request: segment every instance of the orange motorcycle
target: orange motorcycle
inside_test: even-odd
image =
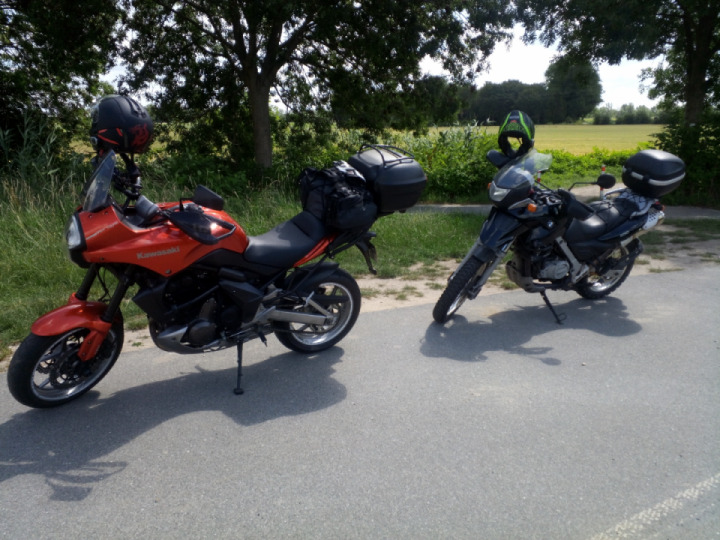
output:
[[[120,305],[132,285],[139,287],[132,299],[147,315],[150,335],[157,348],[176,353],[199,353],[237,347],[237,394],[241,394],[242,352],[244,342],[274,333],[282,344],[294,351],[312,353],[333,347],[353,328],[361,308],[361,294],[356,280],[331,260],[337,253],[356,245],[364,255],[371,271],[375,252],[369,228],[378,217],[406,209],[416,203],[427,179],[417,162],[407,154],[392,147],[364,147],[347,162],[322,171],[307,169],[302,176],[304,211],[263,234],[250,237],[223,209],[224,199],[200,185],[190,200],[155,204],[142,195],[138,168],[124,150],[144,150],[148,135],[132,123],[144,118],[142,109],[121,110],[128,98],[112,95],[109,119],[117,121],[115,129],[102,128],[102,110],[94,116],[94,139],[102,155],[87,187],[84,201],[71,217],[65,233],[71,261],[88,270],[83,281],[65,305],[40,317],[13,356],[7,375],[10,392],[19,402],[32,407],[51,407],[67,403],[91,389],[109,372],[122,351],[124,331]],[[90,300],[91,289],[98,282],[105,295],[99,300]],[[109,272],[118,283],[111,292],[105,283]],[[111,194],[112,187],[127,197],[122,205]],[[138,134],[140,143],[133,145],[133,133]],[[126,166],[120,173],[118,155]]]

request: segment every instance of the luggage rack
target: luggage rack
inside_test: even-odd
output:
[[[415,156],[406,150],[395,146],[363,143],[358,151],[358,154],[371,149],[379,153],[382,159],[383,167],[387,167],[399,163],[407,162],[410,160],[415,161]],[[383,150],[395,156],[395,159],[386,159],[386,154]]]

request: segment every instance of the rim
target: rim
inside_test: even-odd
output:
[[[330,298],[337,297],[337,302],[322,302],[329,304],[323,308],[326,313],[309,304],[303,307],[301,311],[316,313],[321,313],[331,316],[331,321],[326,325],[313,325],[298,323],[290,323],[290,330],[297,341],[309,346],[321,344],[331,340],[341,333],[351,318],[355,304],[353,296],[349,288],[339,283],[333,282],[326,282],[319,285],[308,299],[309,302],[318,297]]]
[[[478,280],[480,275],[484,272],[488,265],[488,263],[482,263],[472,278],[461,290],[449,307],[446,315],[446,319],[452,316],[464,303],[468,298],[468,292],[474,287]]]
[[[464,303],[467,298],[466,294],[469,287],[467,285],[458,295],[448,309],[446,317],[452,316]]]
[[[611,270],[602,275],[597,274],[588,276],[587,280],[589,286],[589,290],[596,293],[601,293],[611,288],[620,281],[627,270],[627,264],[625,267]],[[623,248],[618,250],[613,254],[614,258],[619,259],[623,257],[628,253],[627,249]]]
[[[618,270],[612,270],[601,276],[599,275],[589,276],[588,279],[589,289],[594,292],[601,293],[615,285],[622,277],[625,271],[625,268]]]
[[[106,370],[113,360],[118,344],[115,334],[111,329],[94,358],[85,362],[81,361],[77,356],[78,351],[88,333],[88,329],[75,329],[57,338],[45,351],[39,359],[34,368],[32,376],[31,387],[35,396],[45,401],[58,401],[80,393],[92,386]]]

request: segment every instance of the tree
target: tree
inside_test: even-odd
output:
[[[429,124],[444,125],[455,123],[461,104],[459,93],[459,86],[454,84],[443,76],[424,76],[405,89],[395,92],[379,92],[372,97],[368,106],[362,96],[357,100],[342,92],[334,93],[332,99],[332,111],[337,124],[341,127],[368,128],[380,128],[386,126],[397,129],[410,129],[418,131],[426,129]],[[364,94],[366,90],[360,87],[359,92]]]
[[[600,2],[593,0],[568,0],[560,3],[555,0],[516,0],[517,17],[526,27],[526,39],[540,38],[546,45],[557,43],[561,49],[570,54],[596,61],[606,60],[611,64],[618,64],[623,58],[634,59],[655,58],[665,54],[667,66],[656,71],[657,91],[665,93],[671,99],[680,98],[685,104],[685,121],[688,125],[697,123],[708,100],[717,100],[720,41],[720,0],[611,0]]]
[[[458,85],[453,84],[444,77],[438,76],[425,76],[416,84],[405,100],[415,109],[423,124],[428,123],[436,125],[446,125],[454,123],[457,119],[457,115],[461,105]]]
[[[545,74],[546,78],[549,107],[550,111],[548,121],[557,123],[569,120],[575,121],[584,117],[592,112],[601,101],[602,89],[597,71],[588,60],[577,60],[570,57],[562,57],[551,63]]]
[[[645,70],[642,79],[653,82],[648,93],[650,98],[661,98],[663,107],[671,110],[676,104],[685,102],[687,70],[684,69],[683,52],[676,47],[672,47],[666,54],[666,62],[655,68]],[[720,106],[720,54],[715,53],[710,61],[705,82],[705,106],[716,108]]]
[[[115,40],[110,38],[119,16],[113,0],[89,0],[82,2],[71,0],[3,0],[0,7],[0,127],[11,132],[20,130],[23,115],[31,115],[40,111],[46,115],[60,120],[69,133],[75,127],[71,124],[79,119],[78,110],[87,105],[97,96],[101,84],[98,77],[112,61]]]
[[[611,124],[613,111],[608,107],[603,107],[601,108],[596,108],[593,114],[593,123],[596,125],[607,125]]]
[[[300,103],[317,108],[328,108],[333,94],[349,96],[355,106],[372,107],[376,100],[412,86],[419,77],[419,62],[427,55],[443,59],[445,67],[458,77],[462,76],[464,67],[478,69],[497,41],[508,37],[506,29],[511,25],[510,8],[498,0],[475,2],[464,0],[430,1],[386,0],[155,0],[141,1],[125,0],[130,40],[123,54],[129,68],[126,84],[131,89],[146,88],[154,82],[161,87],[154,95],[159,106],[198,111],[222,109],[224,113],[247,110],[250,118],[255,161],[264,168],[272,164],[272,140],[269,101],[272,88],[290,106]],[[226,132],[231,140],[233,131],[242,130],[245,126],[231,124],[226,116]]]
[[[637,120],[637,113],[634,104],[625,104],[621,106],[621,107],[616,116],[616,124],[635,124],[639,123]]]
[[[479,123],[500,123],[508,112],[514,109],[521,109],[532,117],[536,123],[543,123],[541,109],[545,92],[544,85],[528,85],[516,80],[510,80],[500,83],[487,82],[479,89],[471,93],[464,92],[464,99],[469,101],[461,116],[464,120],[473,120]]]

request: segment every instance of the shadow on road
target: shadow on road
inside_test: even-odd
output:
[[[0,426],[0,483],[20,474],[41,474],[54,491],[51,499],[67,501],[81,500],[88,496],[95,484],[124,470],[128,463],[100,459],[168,420],[193,412],[215,410],[223,413],[240,425],[251,426],[281,417],[304,414],[329,407],[342,401],[346,396],[346,388],[332,378],[333,366],[343,356],[343,348],[336,347],[309,357],[291,353],[282,354],[244,368],[243,385],[247,392],[241,396],[234,395],[235,367],[208,372],[198,366],[196,370],[171,379],[139,385],[102,398],[99,392],[91,391],[76,401],[54,409],[40,410],[30,409],[16,415]]]
[[[461,361],[486,361],[486,352],[499,351],[536,359],[548,365],[561,365],[561,360],[552,356],[553,347],[530,347],[525,345],[534,337],[552,331],[558,331],[558,339],[569,339],[569,334],[562,334],[570,330],[589,330],[608,337],[621,337],[638,333],[642,328],[639,324],[629,319],[626,307],[620,299],[610,297],[595,301],[579,299],[563,304],[555,304],[556,311],[567,316],[561,325],[556,323],[551,313],[538,296],[541,303],[536,306],[524,306],[492,313],[481,319],[471,320],[462,314],[463,309],[444,325],[432,323],[428,326],[421,347],[421,353],[429,357],[449,358]],[[485,300],[479,296],[478,301]]]

